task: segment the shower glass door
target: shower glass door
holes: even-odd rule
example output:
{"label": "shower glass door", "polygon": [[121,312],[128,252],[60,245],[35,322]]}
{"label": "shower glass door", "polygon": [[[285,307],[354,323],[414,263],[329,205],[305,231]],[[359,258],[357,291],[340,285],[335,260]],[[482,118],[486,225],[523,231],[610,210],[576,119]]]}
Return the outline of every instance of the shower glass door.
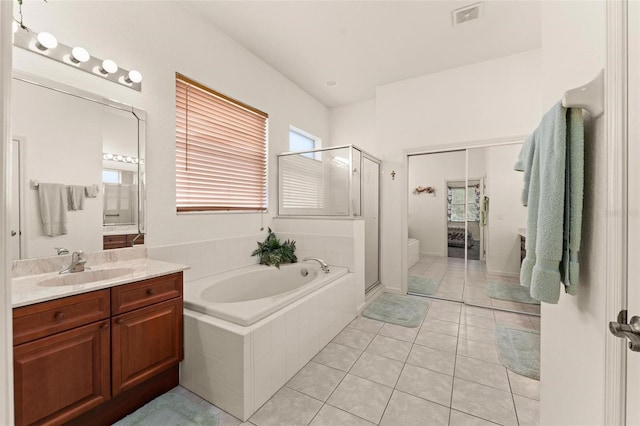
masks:
{"label": "shower glass door", "polygon": [[367,292],[380,283],[379,274],[379,174],[379,163],[371,159],[364,154],[362,159],[363,179],[363,186],[362,195],[363,209],[362,213],[365,223],[365,292]]}

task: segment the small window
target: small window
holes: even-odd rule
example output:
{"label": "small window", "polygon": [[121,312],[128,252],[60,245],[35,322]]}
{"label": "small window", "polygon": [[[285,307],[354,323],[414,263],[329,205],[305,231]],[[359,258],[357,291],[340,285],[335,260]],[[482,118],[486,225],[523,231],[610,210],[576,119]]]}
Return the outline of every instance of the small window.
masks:
{"label": "small window", "polygon": [[[320,139],[310,134],[299,129],[297,129],[291,126],[289,133],[289,151],[294,152],[307,151],[311,151],[320,148]],[[308,154],[303,154],[303,156],[317,159],[317,153],[306,153]]]}
{"label": "small window", "polygon": [[105,183],[117,184],[120,183],[120,172],[117,170],[103,169],[102,173],[103,177],[102,181]]}
{"label": "small window", "polygon": [[448,222],[465,222],[465,203],[467,208],[467,221],[479,221],[479,215],[480,211],[479,206],[480,194],[479,185],[474,185],[466,187],[463,186],[448,187]]}
{"label": "small window", "polygon": [[176,74],[176,207],[178,212],[203,211],[267,211],[267,114],[215,91],[180,74]]}

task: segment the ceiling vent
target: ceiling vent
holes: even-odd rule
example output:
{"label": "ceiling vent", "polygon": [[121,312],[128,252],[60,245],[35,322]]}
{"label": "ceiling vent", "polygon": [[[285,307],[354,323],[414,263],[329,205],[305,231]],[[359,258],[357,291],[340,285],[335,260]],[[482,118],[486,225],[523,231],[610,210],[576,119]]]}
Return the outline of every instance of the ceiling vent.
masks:
{"label": "ceiling vent", "polygon": [[452,21],[454,26],[467,22],[480,18],[481,14],[481,3],[476,3],[452,11]]}

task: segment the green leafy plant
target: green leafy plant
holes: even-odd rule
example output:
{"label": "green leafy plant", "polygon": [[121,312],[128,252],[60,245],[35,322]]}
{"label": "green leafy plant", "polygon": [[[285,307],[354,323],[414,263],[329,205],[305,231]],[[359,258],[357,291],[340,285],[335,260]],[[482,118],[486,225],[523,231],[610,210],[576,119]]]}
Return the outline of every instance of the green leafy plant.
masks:
{"label": "green leafy plant", "polygon": [[258,242],[258,247],[252,254],[252,256],[260,256],[260,264],[269,265],[267,266],[273,265],[279,268],[280,264],[293,263],[297,263],[297,258],[295,254],[295,241],[287,240],[283,243],[279,240],[270,228],[268,228],[268,235],[264,242]]}

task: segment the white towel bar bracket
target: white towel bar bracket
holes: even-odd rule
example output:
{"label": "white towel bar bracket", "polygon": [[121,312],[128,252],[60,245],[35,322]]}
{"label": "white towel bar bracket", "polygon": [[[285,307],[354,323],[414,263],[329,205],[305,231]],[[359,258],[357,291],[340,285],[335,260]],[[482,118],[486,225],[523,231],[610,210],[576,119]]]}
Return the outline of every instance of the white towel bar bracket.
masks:
{"label": "white towel bar bracket", "polygon": [[594,79],[585,85],[567,91],[562,100],[562,105],[567,108],[582,108],[588,111],[594,119],[595,118],[600,117],[604,111],[604,69],[602,69]]}

